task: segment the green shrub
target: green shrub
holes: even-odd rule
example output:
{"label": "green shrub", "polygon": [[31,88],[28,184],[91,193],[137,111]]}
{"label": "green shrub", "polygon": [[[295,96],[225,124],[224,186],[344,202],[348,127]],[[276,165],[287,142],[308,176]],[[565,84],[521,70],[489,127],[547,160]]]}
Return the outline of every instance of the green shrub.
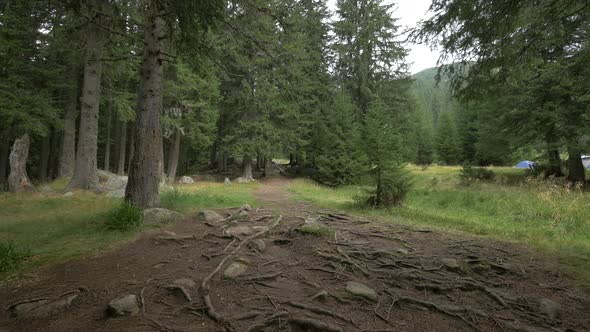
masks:
{"label": "green shrub", "polygon": [[172,210],[176,210],[182,202],[192,199],[189,194],[181,191],[175,188],[164,192],[160,196],[160,205],[164,208]]}
{"label": "green shrub", "polygon": [[142,215],[142,211],[138,208],[126,202],[119,206],[112,209],[107,213],[105,225],[107,229],[112,230],[118,230],[123,231],[132,229],[140,226],[143,220]]}
{"label": "green shrub", "polygon": [[495,179],[495,173],[492,171],[482,167],[474,167],[470,165],[463,165],[463,166],[459,173],[459,177],[461,182],[461,184],[468,185],[475,181],[489,181]]}
{"label": "green shrub", "polygon": [[30,252],[29,250],[17,247],[11,242],[6,242],[4,243],[0,243],[0,273],[8,272],[17,268],[24,260],[30,256]]}
{"label": "green shrub", "polygon": [[403,164],[398,166],[392,167],[385,171],[377,177],[377,185],[375,189],[368,192],[368,197],[366,196],[357,198],[356,200],[373,207],[385,208],[402,205],[413,184],[412,179],[408,171],[404,168]]}

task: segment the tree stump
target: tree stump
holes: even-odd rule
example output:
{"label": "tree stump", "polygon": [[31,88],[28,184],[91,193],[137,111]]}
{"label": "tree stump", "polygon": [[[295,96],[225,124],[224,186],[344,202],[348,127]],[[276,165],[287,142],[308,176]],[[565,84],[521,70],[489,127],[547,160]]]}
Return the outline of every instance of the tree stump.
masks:
{"label": "tree stump", "polygon": [[24,134],[20,139],[16,139],[9,157],[10,169],[10,173],[8,179],[9,188],[10,192],[30,192],[35,190],[27,174],[26,165],[29,152],[30,140],[28,134]]}

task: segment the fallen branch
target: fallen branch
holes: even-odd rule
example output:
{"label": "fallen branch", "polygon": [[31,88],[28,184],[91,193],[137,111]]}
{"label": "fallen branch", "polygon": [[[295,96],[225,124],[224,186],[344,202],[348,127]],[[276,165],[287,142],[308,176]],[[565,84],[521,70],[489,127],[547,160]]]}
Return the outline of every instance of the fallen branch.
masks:
{"label": "fallen branch", "polygon": [[168,285],[164,286],[165,289],[172,290],[179,290],[183,295],[188,302],[192,302],[192,299],[190,293],[184,287],[179,285],[175,285],[171,284],[172,285]]}

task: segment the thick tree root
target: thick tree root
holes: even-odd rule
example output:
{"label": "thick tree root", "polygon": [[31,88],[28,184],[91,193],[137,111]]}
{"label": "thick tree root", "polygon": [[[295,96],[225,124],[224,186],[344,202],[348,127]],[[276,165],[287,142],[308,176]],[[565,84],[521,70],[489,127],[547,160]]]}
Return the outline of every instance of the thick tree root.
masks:
{"label": "thick tree root", "polygon": [[241,248],[252,240],[261,236],[267,233],[279,224],[283,215],[279,215],[273,223],[266,229],[260,231],[246,238],[241,242],[228,254],[224,257],[222,259],[214,270],[201,281],[201,289],[203,294],[203,298],[206,308],[205,312],[210,318],[225,328],[226,331],[235,331],[230,322],[226,319],[218,312],[216,310],[212,303],[210,295],[210,287],[209,283],[214,276],[219,272],[224,264],[232,257],[239,252]]}
{"label": "thick tree root", "polygon": [[289,325],[293,325],[297,326],[306,330],[310,330],[324,332],[341,332],[344,330],[340,327],[321,321],[305,317],[300,317],[291,315],[287,312],[281,312],[272,316],[266,320],[258,324],[252,326],[246,331],[251,332],[257,332],[264,331],[265,328],[275,325],[277,320],[279,320],[279,322],[283,322]]}
{"label": "thick tree root", "polygon": [[296,308],[308,310],[318,314],[327,315],[344,321],[348,323],[350,323],[358,327],[352,318],[348,317],[342,315],[326,309],[319,307],[304,304],[292,301],[288,301],[283,303],[292,306]]}

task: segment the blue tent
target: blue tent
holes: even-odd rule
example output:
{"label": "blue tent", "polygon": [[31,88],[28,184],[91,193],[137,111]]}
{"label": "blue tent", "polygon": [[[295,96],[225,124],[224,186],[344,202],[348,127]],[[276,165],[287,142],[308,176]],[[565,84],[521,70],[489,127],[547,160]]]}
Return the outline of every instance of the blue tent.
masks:
{"label": "blue tent", "polygon": [[536,165],[536,163],[531,161],[526,160],[522,160],[524,161],[520,161],[517,165],[513,166],[516,168],[525,169],[531,169],[535,167]]}

